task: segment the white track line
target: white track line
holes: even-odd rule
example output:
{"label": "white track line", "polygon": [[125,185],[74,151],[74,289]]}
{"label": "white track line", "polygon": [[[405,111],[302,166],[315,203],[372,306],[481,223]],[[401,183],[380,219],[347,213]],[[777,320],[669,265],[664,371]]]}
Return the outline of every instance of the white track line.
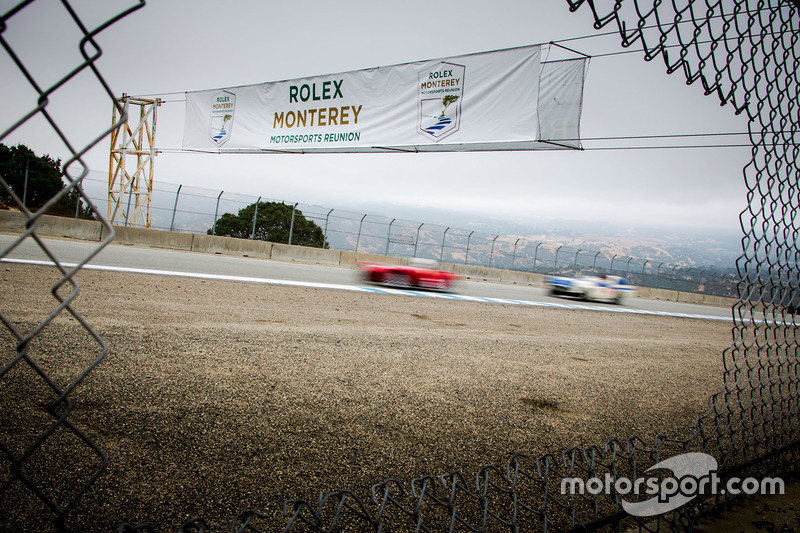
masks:
{"label": "white track line", "polygon": [[[707,320],[724,321],[733,321],[733,317],[722,317],[718,316],[643,310],[617,307],[604,307],[589,305],[544,302],[486,297],[478,297],[458,294],[397,289],[380,287],[371,287],[326,283],[224,275],[123,267],[86,264],[81,269],[91,270],[143,274],[211,280],[230,281],[310,288],[339,290],[431,298],[440,298],[453,300],[523,306],[596,311]],[[0,263],[9,263],[45,266],[55,266],[49,261],[25,260],[2,258]],[[76,263],[60,263],[62,268],[71,269],[75,267]]]}

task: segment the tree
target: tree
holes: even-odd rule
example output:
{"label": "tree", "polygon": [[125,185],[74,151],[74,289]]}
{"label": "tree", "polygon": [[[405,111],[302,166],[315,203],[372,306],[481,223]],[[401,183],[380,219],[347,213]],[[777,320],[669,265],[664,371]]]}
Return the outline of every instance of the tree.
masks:
{"label": "tree", "polygon": [[[288,243],[289,239],[290,227],[292,231],[292,244],[314,247],[325,248],[329,247],[322,230],[316,223],[307,219],[300,210],[294,209],[294,224],[292,229],[292,214],[293,206],[276,202],[259,202],[253,239],[279,243]],[[253,231],[253,219],[255,212],[256,204],[254,203],[238,211],[238,216],[231,213],[224,213],[217,221],[215,228],[208,229],[207,234],[213,234],[241,238],[250,238]]]}
{"label": "tree", "polygon": [[442,102],[444,106],[441,116],[444,117],[447,109],[451,104],[457,101],[459,97],[454,95],[448,95],[443,98]]}
{"label": "tree", "polygon": [[[0,143],[0,176],[18,198],[28,209],[35,211],[66,187],[62,179],[61,160],[52,158],[48,155],[38,156],[29,148],[22,144],[10,147]],[[73,189],[66,194],[53,206],[48,210],[47,214],[62,216],[75,216],[76,207],[80,195]],[[20,207],[4,187],[0,187],[0,206],[9,207]],[[81,206],[78,215],[82,218],[93,218],[90,208]]]}

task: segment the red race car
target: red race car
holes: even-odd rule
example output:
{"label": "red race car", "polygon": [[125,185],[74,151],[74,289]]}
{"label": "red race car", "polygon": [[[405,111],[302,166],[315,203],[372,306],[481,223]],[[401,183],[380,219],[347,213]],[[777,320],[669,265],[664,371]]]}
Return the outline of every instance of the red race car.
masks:
{"label": "red race car", "polygon": [[451,290],[459,277],[452,273],[439,270],[436,261],[420,259],[412,259],[408,266],[363,262],[358,263],[365,281],[398,288],[420,288],[442,290]]}

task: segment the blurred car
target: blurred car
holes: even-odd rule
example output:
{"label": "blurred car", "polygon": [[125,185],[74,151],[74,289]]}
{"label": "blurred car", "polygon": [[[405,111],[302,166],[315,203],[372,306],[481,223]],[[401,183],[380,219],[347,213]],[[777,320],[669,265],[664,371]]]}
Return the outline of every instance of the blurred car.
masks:
{"label": "blurred car", "polygon": [[575,278],[552,276],[545,276],[545,287],[550,294],[554,295],[575,297],[579,299],[611,302],[621,304],[626,299],[636,295],[636,288],[622,277],[605,274],[594,276],[582,276]]}
{"label": "blurred car", "polygon": [[397,288],[422,288],[448,291],[452,289],[459,277],[452,273],[439,270],[436,261],[420,259],[412,259],[408,266],[365,262],[358,263],[365,281]]}

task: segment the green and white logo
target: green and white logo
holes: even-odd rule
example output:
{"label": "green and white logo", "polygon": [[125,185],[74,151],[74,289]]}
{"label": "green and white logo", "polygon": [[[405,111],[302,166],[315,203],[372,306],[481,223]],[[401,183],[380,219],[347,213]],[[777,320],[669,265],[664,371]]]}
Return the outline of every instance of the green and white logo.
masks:
{"label": "green and white logo", "polygon": [[211,107],[211,114],[209,130],[209,137],[217,146],[221,146],[229,140],[232,131],[234,116],[236,95],[228,91],[220,91],[212,96]]}
{"label": "green and white logo", "polygon": [[465,66],[446,62],[442,62],[429,69],[424,70],[419,73],[419,103],[418,132],[437,141],[459,130],[461,118],[461,104],[463,100],[463,93]]}

